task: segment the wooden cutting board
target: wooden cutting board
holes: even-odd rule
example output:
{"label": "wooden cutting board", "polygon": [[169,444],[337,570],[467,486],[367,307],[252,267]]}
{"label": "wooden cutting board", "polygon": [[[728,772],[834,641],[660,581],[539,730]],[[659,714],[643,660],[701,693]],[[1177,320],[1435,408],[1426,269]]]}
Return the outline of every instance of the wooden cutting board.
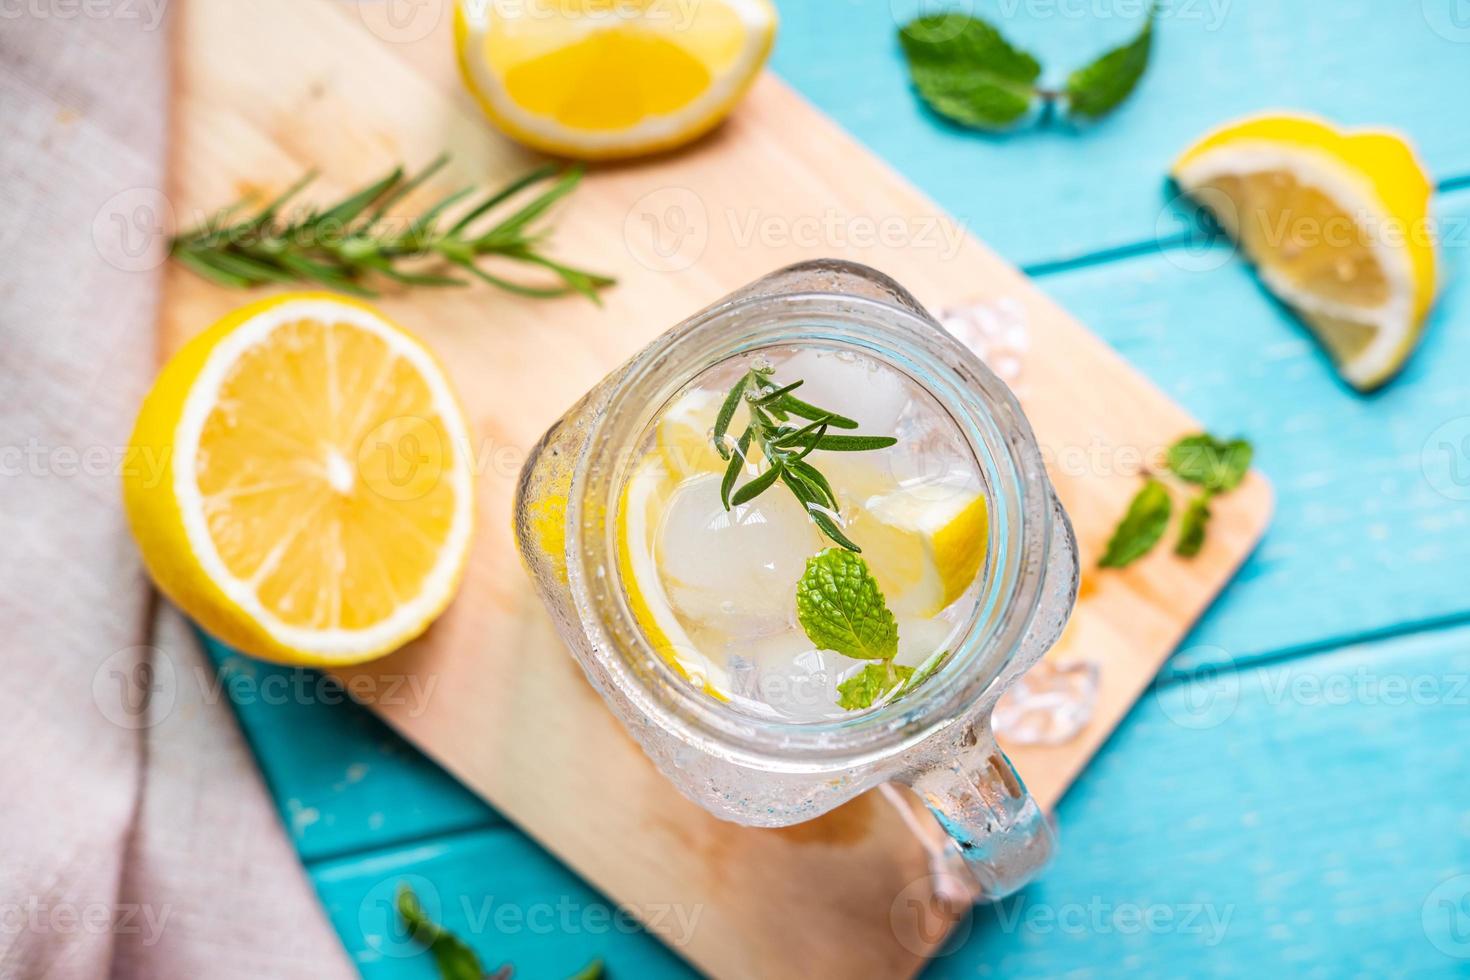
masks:
{"label": "wooden cutting board", "polygon": [[[488,290],[396,292],[380,301],[387,314],[424,336],[448,365],[467,406],[477,442],[479,531],[469,572],[458,601],[423,641],[357,674],[379,679],[377,708],[389,722],[616,901],[643,914],[652,930],[674,943],[683,932],[672,906],[696,924],[678,951],[719,977],[905,976],[938,941],[924,851],[893,809],[873,794],[811,824],[782,831],[744,829],[717,821],[676,795],[604,709],[550,628],[513,549],[510,515],[515,478],[529,448],[566,407],[652,337],[729,291],[784,264],[827,255],[864,261],[896,277],[933,310],[980,301],[1010,301],[1022,311],[1031,339],[1018,385],[1090,567],[1138,484],[1128,461],[1196,427],[1188,417],[1031,284],[774,77],[764,76],[727,126],[689,150],[647,162],[597,168],[558,215],[554,254],[620,278],[601,309],[577,298],[544,303]],[[438,186],[499,183],[536,161],[491,130],[460,86],[454,69],[445,0],[403,5],[313,0],[189,0],[173,23],[178,60],[170,196],[180,224],[251,191],[274,192],[311,167],[322,171],[321,196],[359,186],[399,162],[419,166],[447,148],[455,159]],[[1102,665],[1097,712],[1082,734],[1062,747],[1013,749],[1020,772],[1047,806],[1053,805],[1257,541],[1269,517],[1270,488],[1257,476],[1218,504],[1208,548],[1192,563],[1159,554],[1122,573],[1090,574],[1072,631],[1056,657],[1087,656]],[[171,265],[161,317],[166,353],[249,296],[211,286]],[[388,696],[408,674],[431,694],[424,701]]]}

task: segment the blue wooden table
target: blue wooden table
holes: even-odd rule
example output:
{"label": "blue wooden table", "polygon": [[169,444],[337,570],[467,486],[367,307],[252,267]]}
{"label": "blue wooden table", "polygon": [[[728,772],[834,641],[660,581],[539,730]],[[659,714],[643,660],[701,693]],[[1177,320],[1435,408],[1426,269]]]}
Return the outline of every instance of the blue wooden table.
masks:
{"label": "blue wooden table", "polygon": [[[1153,66],[1133,99],[1113,117],[1087,129],[1056,125],[995,138],[958,131],[931,118],[912,97],[894,39],[896,19],[937,5],[913,0],[780,0],[784,21],[774,69],[1038,282],[1215,431],[1249,434],[1280,497],[1276,521],[1262,546],[1060,806],[1063,853],[1044,879],[1013,900],[976,913],[929,971],[932,977],[1286,972],[1310,976],[1470,973],[1470,369],[1470,107],[1470,4],[1463,0],[1339,0],[1311,5],[1260,0],[1169,0],[1162,5]],[[257,682],[275,669],[214,650],[246,731],[294,841],[347,948],[368,978],[432,978],[433,966],[406,942],[388,906],[396,882],[407,878],[448,925],[471,935],[489,964],[514,963],[521,977],[562,977],[600,956],[617,978],[679,976],[691,971],[673,954],[614,915],[603,898],[361,709],[326,696],[271,698]],[[1270,301],[1229,248],[1192,239],[1168,205],[1162,176],[1173,155],[1204,129],[1237,114],[1282,106],[1318,112],[1346,123],[1396,126],[1413,137],[1439,186],[1447,287],[1423,349],[1397,384],[1368,399],[1339,384],[1304,332]],[[954,0],[996,20],[1058,76],[1137,29],[1137,0]]]}

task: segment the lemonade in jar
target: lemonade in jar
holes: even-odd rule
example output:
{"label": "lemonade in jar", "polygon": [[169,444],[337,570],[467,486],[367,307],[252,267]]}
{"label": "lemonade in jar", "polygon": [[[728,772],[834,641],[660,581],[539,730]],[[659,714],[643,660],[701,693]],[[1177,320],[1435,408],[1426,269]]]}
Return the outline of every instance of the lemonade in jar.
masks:
{"label": "lemonade in jar", "polygon": [[1042,865],[1053,848],[1052,831],[990,735],[989,714],[1002,690],[1056,640],[1075,600],[1078,568],[1072,530],[1047,480],[1034,439],[1011,393],[895,283],[873,270],[845,262],[816,262],[776,272],[672,329],[596,387],[549,431],[523,470],[516,507],[518,543],[558,630],[610,707],[679,790],[720,817],[751,825],[778,826],[809,820],[882,781],[912,785],[949,831],[990,896],[1006,895]]}

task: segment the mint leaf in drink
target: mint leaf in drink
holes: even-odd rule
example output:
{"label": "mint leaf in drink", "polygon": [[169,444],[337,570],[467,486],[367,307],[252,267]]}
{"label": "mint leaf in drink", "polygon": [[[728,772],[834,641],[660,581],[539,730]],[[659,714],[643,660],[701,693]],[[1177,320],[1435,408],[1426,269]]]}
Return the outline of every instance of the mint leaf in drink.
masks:
{"label": "mint leaf in drink", "polygon": [[1102,568],[1123,568],[1145,555],[1157,544],[1165,532],[1172,510],[1172,500],[1166,487],[1160,481],[1150,478],[1133,499],[1127,512],[1115,531],[1099,564]]}
{"label": "mint leaf in drink", "polygon": [[888,661],[867,665],[858,673],[838,685],[839,700],[837,705],[846,710],[859,710],[869,708],[889,691],[902,684],[906,684],[914,674],[914,668],[896,665]]}
{"label": "mint leaf in drink", "polygon": [[1182,515],[1179,536],[1174,551],[1181,557],[1192,558],[1198,555],[1203,546],[1209,521],[1212,515],[1209,504],[1213,498],[1213,493],[1206,489],[1190,501]]}
{"label": "mint leaf in drink", "polygon": [[798,583],[796,596],[798,619],[811,642],[817,647],[859,660],[890,661],[897,653],[898,629],[896,620],[867,564],[857,553],[837,548],[828,548],[808,560],[804,574]]}
{"label": "mint leaf in drink", "polygon": [[1042,69],[1033,56],[1014,47],[995,27],[981,19],[956,13],[942,13],[917,18],[900,28],[899,36],[916,89],[928,105],[940,115],[963,126],[997,130],[1012,125],[1028,114],[1038,95],[1035,83]]}
{"label": "mint leaf in drink", "polygon": [[1167,455],[1167,465],[1170,471],[1181,479],[1217,493],[1229,492],[1239,486],[1250,467],[1253,457],[1253,447],[1244,439],[1222,441],[1207,433],[1184,437],[1169,448]]}
{"label": "mint leaf in drink", "polygon": [[1065,91],[1070,114],[1085,119],[1098,119],[1113,111],[1132,93],[1148,67],[1151,51],[1156,7],[1151,4],[1141,31],[1129,42],[1109,51],[1090,64],[1073,72],[1067,80]]}

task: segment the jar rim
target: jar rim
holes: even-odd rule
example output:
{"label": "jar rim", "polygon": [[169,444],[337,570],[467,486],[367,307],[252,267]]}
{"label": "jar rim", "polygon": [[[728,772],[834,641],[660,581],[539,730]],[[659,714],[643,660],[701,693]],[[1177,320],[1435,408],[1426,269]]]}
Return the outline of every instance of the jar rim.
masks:
{"label": "jar rim", "polygon": [[[1051,493],[1037,443],[1013,393],[966,347],[922,313],[866,297],[814,290],[768,296],[754,289],[697,314],[639,353],[615,382],[575,470],[568,500],[568,584],[603,677],[656,725],[701,750],[760,769],[804,772],[841,770],[896,754],[971,712],[1020,648],[1041,598],[1043,571],[1051,534]],[[800,723],[760,718],[710,697],[683,678],[654,647],[632,613],[617,556],[617,513],[642,436],[668,403],[688,382],[716,364],[766,348],[817,344],[853,347],[905,373],[937,399],[960,427],[982,469],[990,501],[991,571],[975,610],[941,671],[908,696],[851,717]]]}

